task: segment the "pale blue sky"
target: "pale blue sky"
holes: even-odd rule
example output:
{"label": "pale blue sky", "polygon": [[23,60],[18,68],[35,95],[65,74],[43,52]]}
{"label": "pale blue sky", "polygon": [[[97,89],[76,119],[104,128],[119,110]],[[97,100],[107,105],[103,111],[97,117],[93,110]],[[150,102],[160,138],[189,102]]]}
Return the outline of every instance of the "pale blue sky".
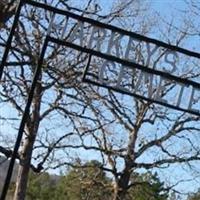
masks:
{"label": "pale blue sky", "polygon": [[[186,7],[185,6],[184,0],[148,0],[151,4],[154,11],[159,13],[161,16],[161,21],[162,19],[165,20],[167,23],[168,19],[170,21],[173,17],[178,26],[181,21],[181,11],[180,13],[178,12],[182,10]],[[111,1],[107,0],[101,0],[102,4],[105,6],[104,9],[107,9],[111,4],[114,0]],[[186,185],[182,184],[181,189],[186,189],[190,190],[194,189],[194,185],[192,184]],[[163,177],[166,176],[170,176],[170,171],[168,174],[164,174],[163,172]],[[73,1],[77,4],[81,3],[80,2],[79,0],[75,0],[77,1]],[[180,168],[176,167],[174,167],[173,170],[180,170]],[[153,36],[156,38],[157,36],[158,35]],[[89,154],[85,156],[88,156],[88,158],[90,154]],[[180,171],[181,175],[183,172],[182,170],[182,172]],[[195,186],[198,187],[197,183]],[[94,156],[93,154],[92,159]],[[2,113],[2,110],[1,111]]]}

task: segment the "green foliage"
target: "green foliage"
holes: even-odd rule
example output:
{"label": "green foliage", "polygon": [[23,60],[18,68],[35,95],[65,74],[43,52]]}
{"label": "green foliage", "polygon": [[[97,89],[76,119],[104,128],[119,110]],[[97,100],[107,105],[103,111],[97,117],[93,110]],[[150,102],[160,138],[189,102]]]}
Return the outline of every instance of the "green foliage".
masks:
{"label": "green foliage", "polygon": [[59,187],[59,194],[61,194],[65,196],[65,198],[60,200],[68,199],[69,200],[84,200],[88,199],[95,200],[109,199],[112,193],[110,189],[111,187],[111,182],[106,176],[104,172],[100,169],[99,168],[100,164],[96,161],[91,161],[82,166],[78,166],[77,168],[70,171],[66,176],[61,179]]}
{"label": "green foliage", "polygon": [[26,197],[27,200],[73,200],[100,200],[105,199],[109,200],[110,196],[112,193],[109,188],[110,188],[111,181],[108,179],[103,171],[99,169],[100,164],[96,161],[91,161],[82,166],[81,165],[76,168],[69,171],[66,176],[60,177],[57,181],[52,178],[49,174],[45,173],[39,175],[31,173],[29,179],[27,192]]}
{"label": "green foliage", "polygon": [[167,200],[168,196],[168,192],[164,191],[164,183],[160,181],[157,175],[157,174],[146,173],[141,175],[138,174],[134,174],[131,179],[133,183],[137,182],[138,184],[130,189],[127,196],[127,200]]}
{"label": "green foliage", "polygon": [[[111,179],[107,177],[105,173],[101,168],[101,164],[97,161],[92,161],[82,165],[76,164],[77,167],[69,170],[65,176],[57,177],[52,176],[47,173],[43,173],[39,174],[30,173],[27,192],[26,196],[26,200],[85,200],[112,200],[113,192],[113,183]],[[131,180],[134,183],[141,183],[129,189],[125,200],[167,200],[168,194],[167,192],[164,192],[164,183],[161,182],[156,174],[146,173],[141,175],[136,173],[132,175]],[[196,200],[199,199],[192,198],[188,200]],[[14,192],[13,187],[10,191]]]}
{"label": "green foliage", "polygon": [[188,200],[200,200],[200,190],[199,188],[198,192],[197,192],[193,194],[188,197]]}
{"label": "green foliage", "polygon": [[48,173],[37,174],[31,173],[30,173],[27,191],[26,195],[26,199],[29,200],[46,200],[44,199],[52,200],[56,200],[56,190],[57,188],[55,180],[54,181]]}

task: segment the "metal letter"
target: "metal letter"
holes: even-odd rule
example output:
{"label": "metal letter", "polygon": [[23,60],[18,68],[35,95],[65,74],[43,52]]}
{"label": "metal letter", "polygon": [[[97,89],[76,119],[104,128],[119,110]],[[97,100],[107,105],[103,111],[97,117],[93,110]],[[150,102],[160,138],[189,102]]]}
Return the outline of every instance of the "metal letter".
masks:
{"label": "metal letter", "polygon": [[[193,109],[192,108],[193,103],[196,103],[197,100],[194,98],[195,94],[195,90],[196,92],[198,89],[199,93],[200,91],[198,88],[192,87],[192,90],[189,103],[188,108],[188,110],[195,110]],[[200,110],[197,111],[200,112]],[[200,99],[199,102],[200,104]]]}
{"label": "metal letter", "polygon": [[[172,67],[172,69],[171,70],[164,68],[162,69],[165,71],[169,73],[172,73],[176,71],[176,63],[178,59],[178,54],[176,52],[172,51],[167,51],[165,55],[165,59],[164,57],[166,63],[169,63]],[[170,55],[171,53],[173,56],[174,61],[173,59],[173,61],[169,60],[168,56]]]}
{"label": "metal letter", "polygon": [[139,40],[135,39],[134,39],[131,37],[129,37],[129,39],[127,47],[125,53],[125,59],[130,60],[131,60],[129,57],[130,51],[133,50],[134,51],[136,47],[134,43],[132,42],[135,41],[139,42]]}
{"label": "metal letter", "polygon": [[161,77],[160,76],[160,80],[159,85],[156,91],[155,100],[162,102],[167,103],[167,100],[162,99],[163,91],[166,89],[165,85],[161,84],[165,81],[163,80],[167,80],[165,78]]}
{"label": "metal letter", "polygon": [[182,86],[181,87],[178,98],[176,106],[179,107],[180,106],[183,93],[185,86],[184,84],[178,83]]}
{"label": "metal letter", "polygon": [[101,83],[105,82],[104,77],[104,73],[107,65],[110,63],[115,67],[115,63],[111,61],[107,60],[103,63],[102,67],[99,68],[99,80]]}
{"label": "metal letter", "polygon": [[[97,51],[101,51],[101,46],[106,36],[106,30],[98,27],[94,26],[92,30],[91,36],[89,40],[88,47],[88,48],[92,49],[96,48]],[[94,46],[93,48],[93,44],[94,40],[96,42]],[[96,35],[97,34],[99,35]]]}
{"label": "metal letter", "polygon": [[113,47],[115,48],[116,52],[116,54],[114,56],[120,57],[120,51],[119,53],[120,45],[120,40],[122,39],[123,35],[119,34],[117,36],[116,32],[112,32],[111,35],[108,46],[107,53],[113,55],[112,52]]}
{"label": "metal letter", "polygon": [[83,33],[84,26],[83,22],[78,22],[74,29],[70,35],[69,40],[68,38],[68,42],[70,42],[74,43],[75,40],[78,39],[80,40],[80,46],[84,47],[83,46],[84,32]]}
{"label": "metal letter", "polygon": [[146,63],[146,66],[149,66],[151,57],[156,51],[159,47],[156,45],[155,46],[151,51],[150,44],[151,43],[146,43],[147,51],[148,55]]}

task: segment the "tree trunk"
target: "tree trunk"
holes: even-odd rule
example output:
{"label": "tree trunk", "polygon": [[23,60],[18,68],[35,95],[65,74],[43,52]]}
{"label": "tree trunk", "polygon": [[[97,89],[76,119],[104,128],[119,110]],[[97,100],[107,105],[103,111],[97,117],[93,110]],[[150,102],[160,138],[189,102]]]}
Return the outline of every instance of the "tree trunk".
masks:
{"label": "tree trunk", "polygon": [[116,181],[116,186],[114,190],[114,196],[113,200],[125,200],[125,196],[126,197],[129,184],[130,179],[132,172],[133,165],[135,156],[134,153],[134,148],[136,140],[137,134],[134,133],[136,133],[134,129],[134,132],[131,133],[130,140],[129,142],[127,154],[125,160],[125,167],[119,179],[119,180]]}
{"label": "tree trunk", "polygon": [[20,166],[19,166],[17,179],[15,192],[14,196],[14,200],[24,200],[25,198],[27,186],[29,170],[31,161],[32,151],[34,142],[32,141],[27,137],[25,142],[24,142],[22,155],[21,156]]}
{"label": "tree trunk", "polygon": [[114,189],[114,195],[113,200],[125,200],[126,194],[127,194],[127,190],[131,174],[130,170],[126,169],[125,169],[122,174],[119,180],[117,181],[116,186]]}
{"label": "tree trunk", "polygon": [[125,200],[126,192],[122,191],[119,189],[114,192],[114,196],[113,200]]}
{"label": "tree trunk", "polygon": [[26,125],[27,134],[26,137],[23,142],[22,151],[20,154],[20,164],[18,172],[17,180],[16,185],[14,197],[14,200],[24,200],[25,198],[27,186],[28,178],[29,171],[31,162],[33,147],[38,130],[39,126],[40,116],[41,96],[42,92],[41,85],[42,84],[38,83],[35,90],[35,93],[33,101],[32,109],[33,109],[31,118],[28,121]]}

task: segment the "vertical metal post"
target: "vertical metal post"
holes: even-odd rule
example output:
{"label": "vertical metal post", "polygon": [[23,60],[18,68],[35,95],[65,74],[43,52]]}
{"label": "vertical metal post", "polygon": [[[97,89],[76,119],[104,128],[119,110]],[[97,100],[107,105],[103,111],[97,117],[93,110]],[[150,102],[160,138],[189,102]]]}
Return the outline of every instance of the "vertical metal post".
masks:
{"label": "vertical metal post", "polygon": [[[48,43],[48,37],[46,37],[43,45],[39,59],[37,65],[32,83],[30,91],[28,97],[27,103],[25,107],[24,113],[22,118],[18,132],[18,133],[14,148],[10,162],[3,188],[0,200],[5,200],[9,187],[12,175],[16,157],[18,156],[18,152],[23,135],[26,122],[30,109],[34,94],[35,89],[39,76],[41,72],[41,68],[42,66],[45,53]],[[3,68],[4,66],[6,61],[11,44],[14,33],[19,17],[21,8],[23,4],[20,0],[20,6],[19,4],[18,8],[14,22],[12,28],[10,36],[9,34],[8,44],[5,51],[3,59],[1,65],[1,74],[2,76]],[[47,35],[51,34],[51,29],[53,25],[54,17],[55,19],[55,15],[54,12],[47,31]]]}
{"label": "vertical metal post", "polygon": [[12,27],[9,35],[8,38],[6,45],[6,47],[3,55],[2,60],[0,64],[0,80],[1,80],[3,72],[4,67],[6,63],[9,51],[11,47],[12,40],[14,35],[15,30],[17,26],[20,15],[21,9],[23,5],[24,1],[25,0],[20,0],[19,4],[18,5],[16,13],[14,19]]}
{"label": "vertical metal post", "polygon": [[14,166],[16,157],[17,157],[18,153],[18,149],[19,149],[23,134],[25,126],[26,121],[29,113],[30,108],[34,94],[35,89],[37,82],[38,79],[41,72],[41,68],[42,66],[45,53],[48,43],[47,37],[44,42],[43,48],[42,48],[40,56],[35,72],[31,87],[28,98],[27,102],[22,119],[20,125],[17,138],[13,152],[10,162],[6,178],[5,180],[3,189],[0,200],[5,200],[9,186],[11,179]]}

